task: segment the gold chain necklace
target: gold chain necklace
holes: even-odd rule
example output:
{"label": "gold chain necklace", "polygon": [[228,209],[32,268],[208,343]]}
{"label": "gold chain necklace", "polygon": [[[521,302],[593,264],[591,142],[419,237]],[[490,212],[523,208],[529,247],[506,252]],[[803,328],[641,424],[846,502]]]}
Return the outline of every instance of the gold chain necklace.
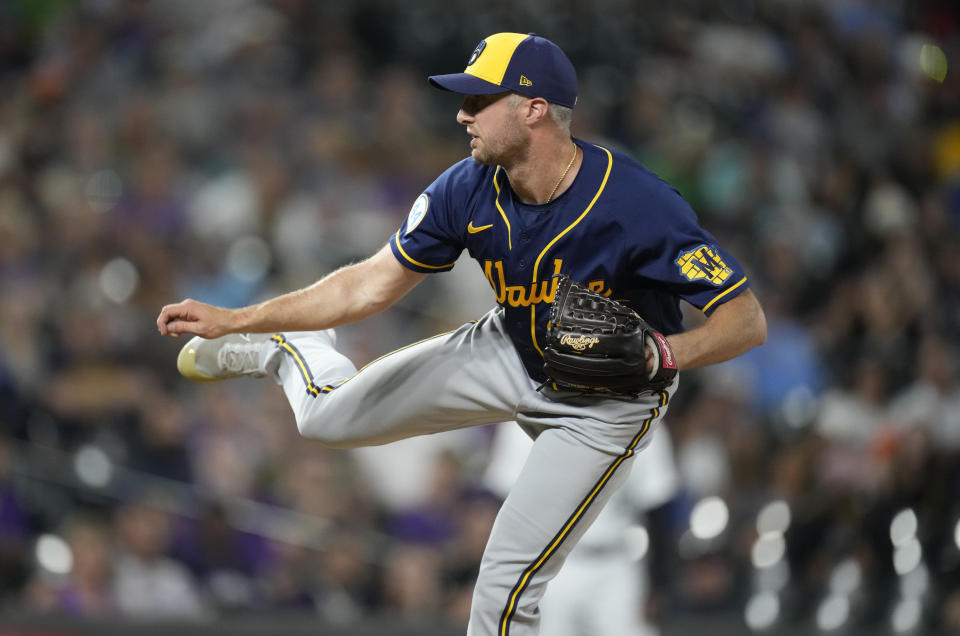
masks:
{"label": "gold chain necklace", "polygon": [[573,156],[554,187],[545,203],[549,203],[553,198],[557,190],[572,166],[576,158],[578,153],[579,147],[575,144]]}

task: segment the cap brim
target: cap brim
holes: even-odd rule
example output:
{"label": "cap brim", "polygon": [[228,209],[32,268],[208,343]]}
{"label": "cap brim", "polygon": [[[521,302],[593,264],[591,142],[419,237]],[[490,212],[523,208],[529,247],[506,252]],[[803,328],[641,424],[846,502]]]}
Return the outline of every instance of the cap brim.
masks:
{"label": "cap brim", "polygon": [[466,95],[486,95],[506,92],[510,90],[498,85],[487,81],[466,73],[454,73],[456,74],[437,75],[428,77],[429,82],[436,87],[448,91]]}

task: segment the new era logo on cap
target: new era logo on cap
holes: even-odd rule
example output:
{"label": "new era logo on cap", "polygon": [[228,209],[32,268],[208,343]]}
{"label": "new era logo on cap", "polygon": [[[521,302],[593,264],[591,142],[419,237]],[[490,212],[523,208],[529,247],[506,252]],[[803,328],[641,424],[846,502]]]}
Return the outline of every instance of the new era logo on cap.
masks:
{"label": "new era logo on cap", "polygon": [[461,73],[430,76],[429,81],[438,88],[468,95],[484,95],[507,91],[514,91],[532,97],[541,97],[553,103],[572,108],[576,104],[577,88],[576,72],[571,62],[559,47],[551,41],[533,34],[499,33],[486,38],[478,44],[469,58],[466,69]]}

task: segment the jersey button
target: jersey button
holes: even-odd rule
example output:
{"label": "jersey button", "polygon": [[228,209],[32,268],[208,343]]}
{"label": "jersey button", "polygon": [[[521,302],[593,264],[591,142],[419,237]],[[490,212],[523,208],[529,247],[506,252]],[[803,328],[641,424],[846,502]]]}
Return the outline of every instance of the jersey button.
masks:
{"label": "jersey button", "polygon": [[520,260],[518,264],[518,267],[521,269],[525,268],[526,264],[525,260]]}
{"label": "jersey button", "polygon": [[530,238],[528,234],[524,232],[525,233],[521,233],[520,238],[520,240],[526,242],[527,240],[528,242]]}

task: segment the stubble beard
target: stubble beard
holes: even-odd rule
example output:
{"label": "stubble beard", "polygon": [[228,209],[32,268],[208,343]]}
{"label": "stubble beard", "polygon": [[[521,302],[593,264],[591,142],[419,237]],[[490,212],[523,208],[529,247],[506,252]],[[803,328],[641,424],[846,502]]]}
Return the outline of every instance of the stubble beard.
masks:
{"label": "stubble beard", "polygon": [[483,140],[479,141],[477,146],[471,150],[471,155],[474,160],[482,165],[494,167],[498,165],[508,169],[527,155],[529,149],[526,136],[518,129],[508,130],[499,140],[489,144]]}

